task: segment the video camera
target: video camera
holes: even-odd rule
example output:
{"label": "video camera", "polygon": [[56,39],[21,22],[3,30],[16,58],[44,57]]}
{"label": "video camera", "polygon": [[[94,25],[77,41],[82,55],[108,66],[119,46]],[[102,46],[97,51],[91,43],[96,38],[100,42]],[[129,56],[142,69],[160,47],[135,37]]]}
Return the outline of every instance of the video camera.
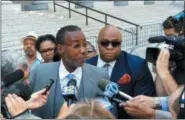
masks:
{"label": "video camera", "polygon": [[23,81],[19,81],[24,77],[24,72],[22,70],[18,70],[8,75],[4,78],[2,82],[3,84],[1,86],[1,112],[3,116],[4,117],[10,119],[11,117],[10,112],[9,114],[8,109],[6,105],[5,98],[8,94],[15,94],[21,97],[25,100],[28,100],[30,98],[32,91],[31,86]]}
{"label": "video camera", "polygon": [[[182,68],[184,64],[185,54],[185,48],[184,29],[185,11],[185,9],[177,14],[168,18],[167,17],[168,22],[169,22],[174,26],[179,29],[180,34],[184,34],[183,35],[178,37],[176,36],[162,36],[152,37],[147,40],[151,43],[161,43],[163,42],[167,44],[170,52],[170,61],[175,63],[176,65],[176,67],[180,67]],[[160,52],[160,49],[158,48],[147,48],[146,53],[146,58],[147,60],[155,65],[156,63],[156,61]]]}
{"label": "video camera", "polygon": [[[183,67],[182,64],[184,63],[185,59],[185,38],[183,37],[169,36],[171,37],[162,36],[158,36],[156,37],[152,37],[147,40],[151,43],[160,43],[164,42],[170,46],[168,48],[170,52],[170,60],[171,62],[175,62],[178,68],[179,67]],[[151,47],[147,48],[146,53],[146,59],[147,61],[152,63],[152,64],[156,65],[156,61],[160,52],[160,49],[158,48],[149,48]]]}

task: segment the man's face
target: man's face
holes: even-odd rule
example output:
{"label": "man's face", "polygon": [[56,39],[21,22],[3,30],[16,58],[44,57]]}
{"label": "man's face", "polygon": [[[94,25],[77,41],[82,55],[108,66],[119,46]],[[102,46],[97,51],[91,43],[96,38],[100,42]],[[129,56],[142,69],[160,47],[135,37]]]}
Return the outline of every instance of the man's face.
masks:
{"label": "man's face", "polygon": [[55,53],[55,44],[52,42],[48,40],[43,42],[40,44],[40,50],[39,50],[43,59],[44,59],[44,62],[51,62],[53,60]]}
{"label": "man's face", "polygon": [[31,56],[36,55],[35,43],[36,41],[28,38],[24,40],[24,43],[23,48],[26,55],[27,56]]}
{"label": "man's face", "polygon": [[71,68],[75,68],[79,67],[83,65],[86,58],[86,53],[87,55],[86,48],[87,46],[85,37],[82,31],[75,31],[73,32],[68,32],[65,39],[65,45],[61,47],[61,50],[63,51],[60,52],[62,56],[62,60],[66,62],[67,66]]}
{"label": "man's face", "polygon": [[104,30],[106,31],[102,33],[100,33],[98,40],[98,45],[101,59],[106,62],[110,62],[116,60],[119,56],[121,52],[121,34],[119,32],[115,31],[107,30],[108,31]]}
{"label": "man's face", "polygon": [[164,32],[165,36],[178,36],[178,34],[175,30],[174,28],[170,28],[168,29],[164,29]]}

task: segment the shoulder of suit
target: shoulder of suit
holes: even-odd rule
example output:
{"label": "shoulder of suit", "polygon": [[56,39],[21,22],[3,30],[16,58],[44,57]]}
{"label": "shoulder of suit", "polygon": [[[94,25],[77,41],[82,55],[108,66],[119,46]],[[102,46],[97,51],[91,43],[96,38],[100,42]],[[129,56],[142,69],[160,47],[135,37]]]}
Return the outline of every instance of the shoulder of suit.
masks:
{"label": "shoulder of suit", "polygon": [[59,67],[60,63],[61,62],[53,62],[49,63],[43,63],[36,66],[33,70],[45,70],[52,69],[58,67]]}
{"label": "shoulder of suit", "polygon": [[98,56],[98,55],[95,56],[90,58],[85,61],[86,63],[90,63],[95,60],[97,60]]}
{"label": "shoulder of suit", "polygon": [[123,50],[120,56],[122,57],[120,61],[124,60],[124,55],[128,56],[127,57],[127,62],[129,66],[133,72],[136,71],[134,72],[142,71],[144,66],[145,68],[146,66],[146,60],[142,58],[135,55],[129,54],[131,53],[123,52]]}
{"label": "shoulder of suit", "polygon": [[104,71],[102,72],[107,71],[103,68],[101,68],[87,63],[84,63],[84,64],[83,68],[87,68],[98,72],[100,71]]}
{"label": "shoulder of suit", "polygon": [[121,54],[122,57],[124,57],[124,55],[127,55],[127,58],[130,63],[135,63],[140,64],[141,62],[141,64],[145,62],[146,60],[138,56],[134,55],[131,54],[124,51],[122,51]]}

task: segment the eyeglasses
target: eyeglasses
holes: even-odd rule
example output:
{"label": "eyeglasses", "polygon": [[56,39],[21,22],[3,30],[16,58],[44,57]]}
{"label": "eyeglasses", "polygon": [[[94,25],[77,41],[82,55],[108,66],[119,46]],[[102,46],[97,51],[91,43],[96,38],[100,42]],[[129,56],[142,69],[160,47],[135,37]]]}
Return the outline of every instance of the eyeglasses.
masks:
{"label": "eyeglasses", "polygon": [[47,48],[49,49],[40,50],[41,53],[53,52],[55,49],[56,48]]}
{"label": "eyeglasses", "polygon": [[74,49],[79,49],[83,46],[85,48],[87,48],[87,43],[82,44],[78,43],[80,44],[75,44],[71,45],[65,44],[65,45],[73,48]]}
{"label": "eyeglasses", "polygon": [[94,50],[87,50],[88,53],[96,52]]}
{"label": "eyeglasses", "polygon": [[113,47],[118,47],[121,43],[121,41],[101,41],[100,44],[104,47],[108,47],[110,43],[112,46]]}

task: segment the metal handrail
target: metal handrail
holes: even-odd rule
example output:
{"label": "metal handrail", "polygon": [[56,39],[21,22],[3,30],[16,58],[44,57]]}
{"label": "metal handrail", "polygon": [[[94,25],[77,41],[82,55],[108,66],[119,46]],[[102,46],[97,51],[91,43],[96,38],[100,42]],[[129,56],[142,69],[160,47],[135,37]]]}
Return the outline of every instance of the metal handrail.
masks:
{"label": "metal handrail", "polygon": [[[138,24],[131,22],[115,16],[105,13],[101,11],[96,10],[86,6],[80,4],[72,1],[70,0],[63,0],[67,2],[68,2],[68,7],[66,7],[62,5],[56,3],[55,0],[53,0],[53,4],[54,12],[56,12],[56,8],[55,5],[62,7],[68,10],[69,10],[69,18],[71,18],[71,11],[72,11],[86,17],[86,25],[88,25],[88,18],[92,19],[99,22],[103,23],[107,25],[109,24],[107,21],[107,17],[110,17],[123,22],[130,24],[136,27],[136,33],[134,33],[131,31],[125,30],[122,28],[117,26],[119,29],[124,30],[124,31],[132,34],[136,36],[136,45],[138,45],[138,32],[139,28],[141,28],[143,27]],[[89,10],[105,15],[105,21],[104,21],[97,19],[94,17],[88,15],[88,10]],[[75,10],[71,9],[71,3],[72,3],[79,6],[84,7],[86,11],[86,13],[84,14]]]}
{"label": "metal handrail", "polygon": [[63,0],[74,4],[75,4],[79,6],[84,7],[95,12],[108,16],[113,18],[127,23],[132,25],[139,26],[141,25],[125,20],[117,17],[116,17],[101,11],[99,11],[95,9],[93,9],[91,8],[80,4],[69,0]]}

